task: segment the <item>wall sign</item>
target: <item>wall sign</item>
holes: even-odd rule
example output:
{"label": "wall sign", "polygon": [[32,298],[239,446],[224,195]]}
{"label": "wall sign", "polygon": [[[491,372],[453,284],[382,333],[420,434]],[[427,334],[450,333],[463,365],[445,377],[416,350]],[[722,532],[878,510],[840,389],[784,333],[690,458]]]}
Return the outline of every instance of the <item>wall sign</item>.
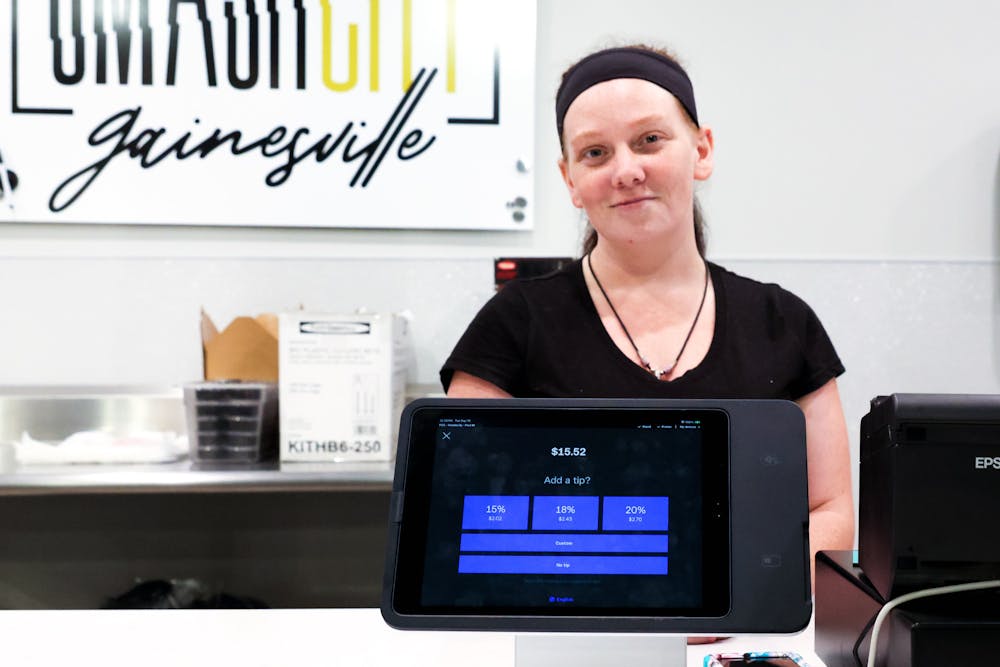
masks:
{"label": "wall sign", "polygon": [[485,3],[474,0],[9,0],[10,11],[0,10],[0,53],[10,53],[10,77],[1,76],[0,143],[0,221],[389,228],[526,229],[531,227],[535,44],[535,3],[531,0]]}

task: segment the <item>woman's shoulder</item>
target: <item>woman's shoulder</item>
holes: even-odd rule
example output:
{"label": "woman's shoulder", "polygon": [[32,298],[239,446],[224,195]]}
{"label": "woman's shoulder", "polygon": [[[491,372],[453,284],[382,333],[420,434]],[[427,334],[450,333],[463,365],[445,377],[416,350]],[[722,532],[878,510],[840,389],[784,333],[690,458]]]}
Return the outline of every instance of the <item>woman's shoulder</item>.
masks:
{"label": "woman's shoulder", "polygon": [[774,282],[765,282],[744,276],[717,265],[713,265],[713,279],[719,281],[722,289],[717,288],[717,299],[720,303],[719,311],[732,326],[747,333],[755,331],[772,339],[783,332],[792,335],[797,339],[810,339],[823,327],[815,311],[806,301],[791,291]]}
{"label": "woman's shoulder", "polygon": [[539,276],[515,279],[504,285],[497,295],[531,304],[540,301],[544,302],[552,298],[563,298],[580,290],[581,286],[585,287],[581,266],[581,260],[577,259],[558,269],[549,273]]}
{"label": "woman's shoulder", "polygon": [[720,309],[729,328],[739,334],[729,339],[733,345],[743,345],[748,351],[747,358],[756,358],[755,352],[763,343],[771,347],[768,364],[780,359],[792,371],[787,381],[788,396],[801,398],[844,372],[844,367],[827,332],[812,307],[797,295],[776,283],[767,283],[743,276],[713,264],[713,277],[721,287],[721,300],[725,305]]}
{"label": "woman's shoulder", "polygon": [[765,282],[742,275],[720,265],[710,262],[713,280],[720,282],[729,305],[761,305],[766,304],[784,309],[798,310],[809,309],[808,305],[803,299],[777,283],[771,282]]}

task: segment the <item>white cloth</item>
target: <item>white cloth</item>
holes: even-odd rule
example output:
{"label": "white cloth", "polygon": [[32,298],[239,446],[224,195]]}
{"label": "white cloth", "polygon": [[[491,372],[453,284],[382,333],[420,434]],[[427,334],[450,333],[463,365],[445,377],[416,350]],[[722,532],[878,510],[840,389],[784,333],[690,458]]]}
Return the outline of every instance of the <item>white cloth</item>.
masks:
{"label": "white cloth", "polygon": [[100,431],[84,431],[73,434],[58,444],[33,439],[27,431],[23,433],[20,441],[14,443],[16,460],[22,465],[82,463],[158,463],[175,461],[184,457],[188,450],[187,437],[178,435],[171,431],[142,431],[121,435]]}

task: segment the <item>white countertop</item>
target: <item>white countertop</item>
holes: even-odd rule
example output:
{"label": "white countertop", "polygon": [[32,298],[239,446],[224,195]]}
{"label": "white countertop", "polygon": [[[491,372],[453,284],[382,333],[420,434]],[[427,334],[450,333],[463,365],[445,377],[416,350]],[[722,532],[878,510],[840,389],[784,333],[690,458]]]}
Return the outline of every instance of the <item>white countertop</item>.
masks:
{"label": "white countertop", "polygon": [[[377,609],[309,610],[27,611],[0,611],[0,664],[15,666],[38,666],[99,665],[103,667],[215,667],[231,665],[241,667],[401,667],[514,667],[514,634],[504,633],[433,632],[397,631],[385,625]],[[687,647],[687,667],[699,667],[708,652],[785,649],[798,652],[814,667],[824,667],[813,651],[813,634],[811,625],[801,634],[789,636],[748,636],[732,638],[713,644]]]}

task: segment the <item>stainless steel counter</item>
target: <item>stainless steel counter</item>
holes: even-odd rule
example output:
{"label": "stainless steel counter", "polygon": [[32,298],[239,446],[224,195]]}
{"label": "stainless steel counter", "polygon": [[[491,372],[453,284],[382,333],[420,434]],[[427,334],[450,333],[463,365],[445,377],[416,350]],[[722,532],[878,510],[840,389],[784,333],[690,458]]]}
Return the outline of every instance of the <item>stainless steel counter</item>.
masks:
{"label": "stainless steel counter", "polygon": [[390,491],[392,483],[394,463],[390,462],[355,462],[312,464],[288,464],[254,468],[238,467],[195,469],[188,460],[169,464],[25,466],[0,474],[0,496],[124,493],[259,492],[354,491]]}
{"label": "stainless steel counter", "polygon": [[[169,463],[147,464],[66,464],[0,465],[0,496],[120,493],[150,493],[233,492],[387,491],[392,487],[393,463],[386,462],[309,463],[199,467],[187,460]],[[182,390],[178,387],[61,387],[39,386],[35,387],[0,387],[0,446],[8,446],[26,434],[38,440],[59,441],[79,431],[102,431],[124,435],[134,431],[164,431],[185,434],[185,427]]]}
{"label": "stainless steel counter", "polygon": [[[379,599],[393,463],[365,462],[198,468],[190,460],[151,464],[17,464],[0,456],[0,529],[5,546],[0,552],[0,608],[43,609],[98,609],[140,582],[196,579],[210,590],[258,600],[271,607],[308,607],[377,606]],[[0,447],[12,447],[26,432],[31,439],[59,442],[78,431],[100,431],[117,435],[146,430],[185,433],[181,388],[91,387],[0,387]]]}
{"label": "stainless steel counter", "polygon": [[18,441],[25,432],[36,440],[59,441],[79,431],[100,430],[116,433],[126,433],[134,431],[172,431],[182,436],[186,430],[181,387],[153,386],[0,386],[0,443]]}

